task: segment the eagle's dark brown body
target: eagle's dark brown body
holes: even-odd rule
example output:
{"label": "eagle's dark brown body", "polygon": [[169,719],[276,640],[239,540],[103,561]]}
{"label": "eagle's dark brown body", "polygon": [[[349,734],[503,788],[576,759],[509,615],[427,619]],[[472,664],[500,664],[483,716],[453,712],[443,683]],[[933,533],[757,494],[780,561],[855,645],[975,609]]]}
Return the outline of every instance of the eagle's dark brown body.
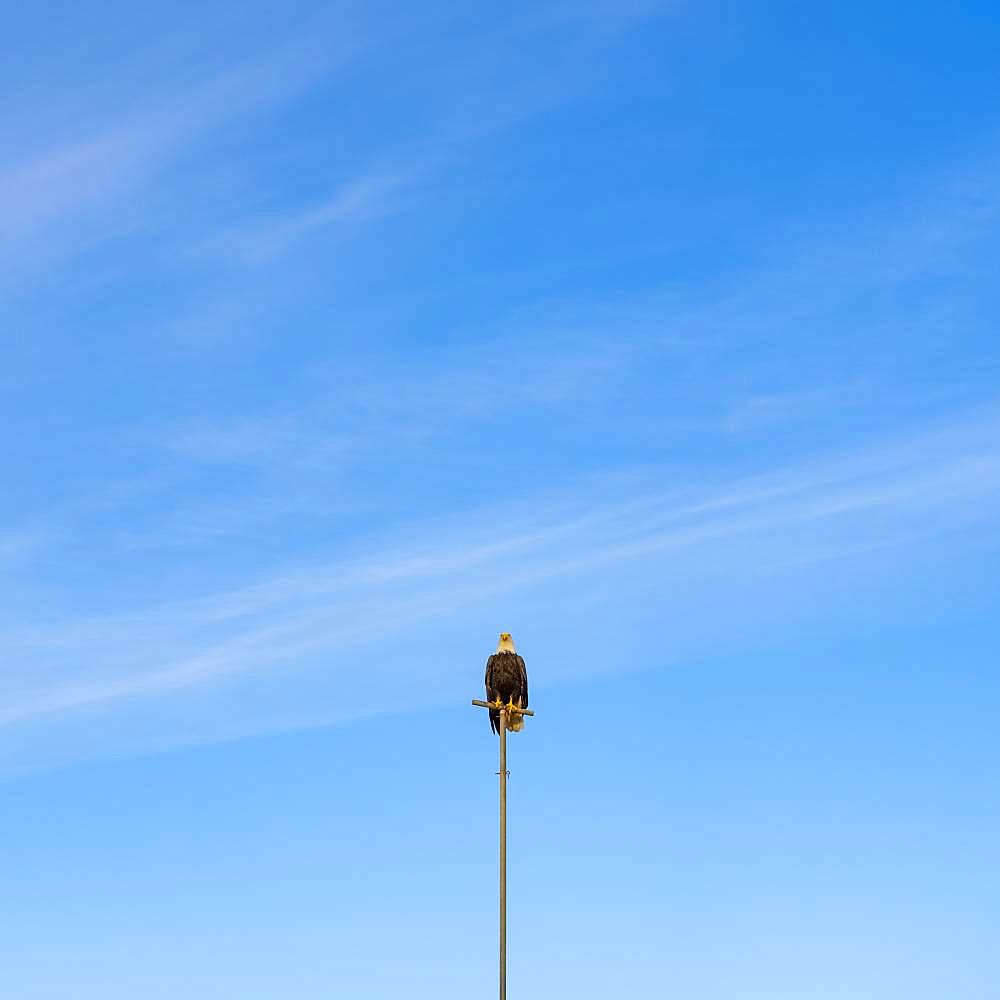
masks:
{"label": "eagle's dark brown body", "polygon": [[[521,656],[512,651],[500,650],[487,659],[485,678],[487,700],[491,702],[499,701],[505,705],[509,703],[521,708],[528,708],[528,688],[525,663]],[[499,733],[500,715],[498,710],[490,709],[489,714],[491,727],[494,733]]]}

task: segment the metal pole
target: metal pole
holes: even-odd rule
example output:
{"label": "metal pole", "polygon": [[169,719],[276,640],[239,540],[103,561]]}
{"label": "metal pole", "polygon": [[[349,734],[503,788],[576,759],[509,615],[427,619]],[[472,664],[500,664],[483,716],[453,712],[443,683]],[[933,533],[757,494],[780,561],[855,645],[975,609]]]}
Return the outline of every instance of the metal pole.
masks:
{"label": "metal pole", "polygon": [[500,905],[499,928],[499,1000],[506,1000],[506,829],[506,802],[507,780],[506,755],[506,710],[501,709],[500,718],[499,751],[500,755],[499,788],[500,797],[499,808],[499,889]]}
{"label": "metal pole", "polygon": [[[499,754],[500,758],[499,785],[500,800],[499,805],[499,889],[500,909],[499,932],[499,992],[500,1000],[506,1000],[506,827],[506,799],[507,785],[506,748],[507,719],[510,714],[516,719],[520,716],[533,716],[534,712],[528,709],[499,707]],[[473,699],[472,704],[477,707],[496,710],[499,703]]]}

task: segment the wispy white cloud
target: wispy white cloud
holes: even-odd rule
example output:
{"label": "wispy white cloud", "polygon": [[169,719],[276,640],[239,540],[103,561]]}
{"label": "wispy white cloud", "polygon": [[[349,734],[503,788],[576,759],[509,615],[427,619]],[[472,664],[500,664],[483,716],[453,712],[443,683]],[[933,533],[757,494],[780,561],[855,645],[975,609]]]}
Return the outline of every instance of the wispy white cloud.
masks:
{"label": "wispy white cloud", "polygon": [[228,259],[240,259],[249,264],[265,263],[286,252],[299,242],[317,233],[333,234],[334,238],[346,239],[355,234],[359,226],[391,215],[402,206],[401,195],[410,178],[399,173],[391,175],[373,173],[349,181],[319,203],[274,217],[242,223],[234,229],[212,236],[207,245],[216,253],[224,253]]}
{"label": "wispy white cloud", "polygon": [[[242,51],[228,59],[231,25],[220,28],[217,42],[193,47],[165,39],[159,51],[145,53],[145,63],[158,65],[152,84],[65,100],[73,115],[56,115],[57,130],[43,133],[26,152],[21,144],[0,152],[0,251],[8,284],[36,273],[41,266],[138,229],[161,233],[189,215],[184,199],[191,189],[172,191],[162,182],[169,169],[191,161],[194,151],[205,152],[219,133],[241,126],[260,130],[260,115],[309,92],[360,55],[378,49],[379,43],[413,28],[404,15],[394,24],[377,24],[345,15],[328,14],[292,29],[283,37],[268,37],[255,54]],[[260,211],[268,197],[255,190],[234,218],[188,219],[187,252],[211,249],[250,265],[269,261],[311,234],[349,235],[355,227],[401,210],[420,166],[436,169],[470,144],[574,92],[576,80],[561,74],[567,92],[555,99],[552,87],[522,87],[516,99],[499,106],[498,84],[507,92],[515,85],[506,66],[485,39],[467,56],[483,91],[471,112],[468,103],[476,85],[458,102],[451,91],[453,66],[432,89],[434,98],[426,113],[425,137],[377,149],[369,160],[384,165],[364,167],[365,152],[351,153],[332,188],[272,212]],[[609,29],[626,30],[657,11],[659,4],[549,6],[543,18],[525,15],[507,22],[508,31],[530,35],[553,25],[596,44],[607,44]],[[146,65],[121,57],[128,76],[142,75]],[[24,101],[12,111],[28,120],[35,110]],[[421,11],[419,22],[434,23],[436,14]],[[229,174],[239,166],[222,154]],[[447,33],[447,18],[437,28]],[[367,66],[358,72],[381,72]]]}
{"label": "wispy white cloud", "polygon": [[[715,379],[734,343],[751,344],[799,330],[820,331],[847,301],[869,295],[894,278],[872,267],[866,247],[907,247],[915,211],[908,196],[897,210],[835,239],[806,234],[770,246],[760,266],[728,275],[707,290],[703,287],[548,301],[501,316],[477,333],[478,344],[429,346],[421,355],[401,358],[385,350],[321,364],[305,374],[287,404],[199,418],[177,425],[142,430],[141,449],[163,463],[133,500],[156,499],[155,510],[137,527],[123,518],[103,540],[111,546],[189,548],[207,539],[241,535],[260,540],[280,520],[367,502],[357,491],[357,472],[376,460],[390,465],[419,462],[421,451],[445,442],[450,449],[458,433],[483,428],[502,431],[504,412],[527,414],[544,423],[573,407],[601,418],[627,395],[642,402],[643,421],[630,434],[648,433],[673,442],[696,435],[750,436],[836,421],[839,427],[884,405],[895,389],[885,370],[868,365],[863,376],[829,383],[824,372],[789,383],[783,351],[753,350],[735,382]],[[236,492],[209,485],[197,499],[174,496],[174,487],[195,468],[213,466],[255,471],[261,479]],[[926,195],[917,216],[934,231],[951,226],[952,201],[966,189],[959,181],[941,181],[939,193]],[[225,302],[224,316],[203,316],[205,334],[255,308],[253,293]],[[58,538],[86,532],[69,501],[52,513]],[[640,382],[646,370],[658,372],[658,392],[666,384],[678,400],[667,408],[645,394]],[[932,392],[920,391],[922,406],[962,402],[938,377]],[[331,205],[363,207],[382,188],[349,190]],[[908,250],[908,268],[933,274],[940,261],[932,251],[922,256]],[[832,283],[824,268],[831,256],[847,264]],[[959,224],[948,239],[979,238]],[[957,173],[985,177],[988,172],[982,163]],[[106,477],[101,484],[102,496],[122,492]],[[697,398],[686,399],[687,385],[697,385]],[[123,514],[130,497],[115,501]],[[856,260],[852,247],[866,251]]]}
{"label": "wispy white cloud", "polygon": [[[604,579],[648,615],[665,595],[672,595],[691,620],[672,620],[673,639],[682,646],[687,632],[704,628],[703,615],[684,593],[726,592],[727,580],[780,576],[789,570],[839,560],[859,586],[877,564],[891,571],[894,560],[943,533],[997,516],[1000,496],[1000,417],[992,410],[971,421],[811,465],[697,489],[653,487],[665,474],[646,471],[622,493],[593,482],[501,507],[409,526],[400,537],[356,544],[355,554],[316,562],[246,587],[137,612],[9,630],[0,640],[7,669],[0,719],[9,751],[17,757],[18,734],[24,725],[45,723],[58,743],[60,730],[81,712],[100,711],[105,728],[136,712],[156,715],[159,699],[168,699],[171,713],[199,715],[196,737],[181,724],[170,740],[213,739],[219,734],[199,707],[205,698],[214,703],[227,683],[253,677],[256,689],[273,690],[279,702],[323,679],[330,706],[302,705],[299,722],[375,712],[391,676],[398,698],[417,697],[410,687],[427,681],[458,697],[454,662],[440,663],[428,652],[418,677],[400,679],[390,651],[404,633],[447,643],[456,635],[456,614],[473,623],[503,607],[522,615],[521,601],[543,601],[560,610]],[[259,705],[245,720],[245,732],[277,724]],[[241,728],[232,716],[218,722],[229,736]],[[284,706],[279,724],[296,724],[295,713]],[[222,695],[221,712],[240,711]]]}
{"label": "wispy white cloud", "polygon": [[5,220],[0,238],[0,252],[22,271],[33,261],[72,252],[136,224],[137,211],[123,211],[123,205],[134,204],[134,196],[145,189],[170,165],[190,151],[190,145],[226,123],[237,123],[304,92],[341,65],[351,49],[343,42],[319,44],[314,40],[293,40],[230,66],[183,74],[181,86],[148,95],[139,106],[130,94],[108,107],[95,108],[66,135],[49,137],[48,146],[17,162],[0,165],[0,216]]}

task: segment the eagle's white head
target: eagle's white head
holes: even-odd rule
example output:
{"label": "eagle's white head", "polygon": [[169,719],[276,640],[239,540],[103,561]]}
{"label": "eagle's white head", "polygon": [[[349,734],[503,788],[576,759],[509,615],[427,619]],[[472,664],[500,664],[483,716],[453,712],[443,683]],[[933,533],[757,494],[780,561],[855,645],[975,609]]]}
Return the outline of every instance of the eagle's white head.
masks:
{"label": "eagle's white head", "polygon": [[516,653],[516,649],[511,634],[507,632],[504,632],[499,634],[499,642],[495,653],[506,652]]}

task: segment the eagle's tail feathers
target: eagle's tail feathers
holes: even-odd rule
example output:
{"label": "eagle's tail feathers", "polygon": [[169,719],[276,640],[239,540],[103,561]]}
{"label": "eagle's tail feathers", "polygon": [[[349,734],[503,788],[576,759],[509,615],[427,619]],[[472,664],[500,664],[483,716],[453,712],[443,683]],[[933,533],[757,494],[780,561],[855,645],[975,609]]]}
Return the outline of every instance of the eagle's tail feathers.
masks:
{"label": "eagle's tail feathers", "polygon": [[520,732],[524,727],[524,716],[519,713],[511,713],[507,718],[507,729],[512,732]]}

